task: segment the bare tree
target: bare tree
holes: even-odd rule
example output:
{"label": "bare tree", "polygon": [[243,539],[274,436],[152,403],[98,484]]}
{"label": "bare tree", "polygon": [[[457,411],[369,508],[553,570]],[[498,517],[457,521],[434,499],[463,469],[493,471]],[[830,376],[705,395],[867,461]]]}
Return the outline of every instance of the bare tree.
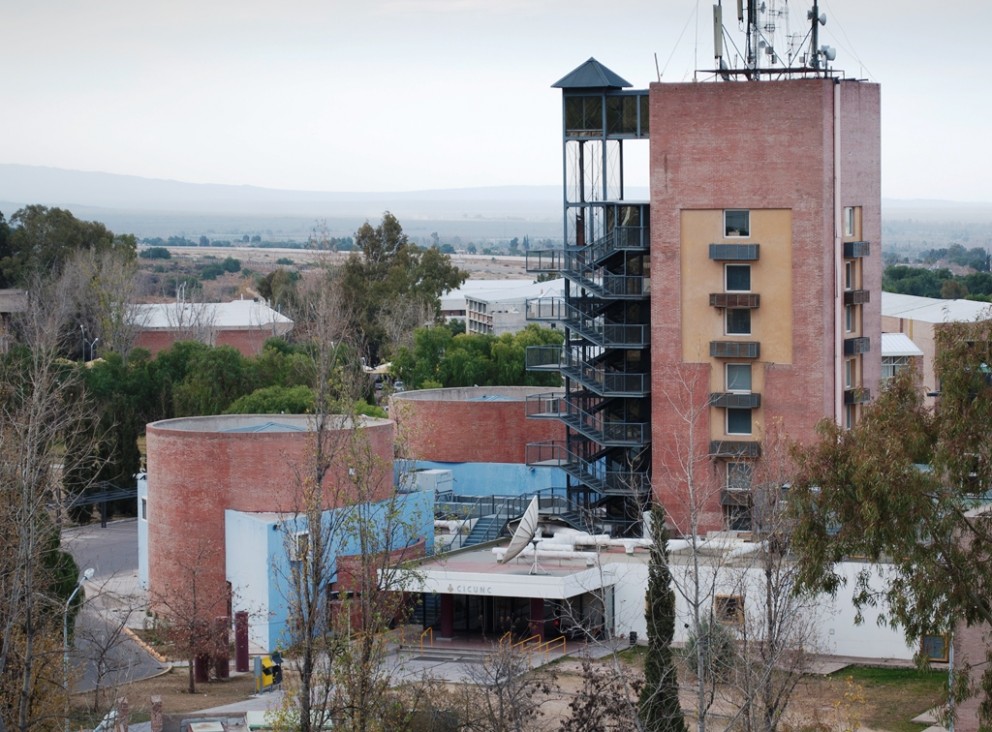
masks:
{"label": "bare tree", "polygon": [[308,332],[313,360],[312,384],[315,406],[311,419],[310,444],[304,458],[291,464],[294,490],[286,512],[293,518],[283,522],[285,547],[291,559],[287,582],[291,617],[288,641],[293,647],[299,687],[288,698],[283,717],[304,732],[332,723],[359,731],[376,728],[385,710],[388,681],[383,664],[386,647],[382,632],[403,615],[403,604],[396,568],[409,557],[417,530],[406,507],[407,499],[394,490],[392,464],[372,442],[355,407],[366,384],[350,334],[343,329],[347,321],[337,291],[325,286],[310,292]]}
{"label": "bare tree", "polygon": [[[87,622],[80,624],[76,631],[77,645],[82,655],[93,667],[95,679],[92,695],[91,710],[97,712],[101,710],[104,699],[115,700],[122,682],[129,679],[130,671],[136,660],[133,653],[128,651],[128,636],[126,632],[131,617],[137,612],[143,610],[145,603],[143,598],[136,596],[115,596],[112,610],[90,610]],[[108,594],[107,582],[101,587],[90,591],[87,606],[98,601],[101,596]]]}
{"label": "bare tree", "polygon": [[60,448],[66,436],[76,431],[84,418],[75,369],[62,358],[70,329],[71,297],[64,279],[36,280],[29,289],[29,306],[13,323],[20,347],[12,349],[0,362],[0,521],[5,528],[0,539],[0,730],[46,727],[61,718],[66,700],[60,661],[64,612],[74,616],[74,608],[65,607],[79,575],[73,559],[59,549],[59,509],[63,499],[60,483]]}
{"label": "bare tree", "polygon": [[458,707],[461,729],[471,732],[522,732],[547,729],[546,723],[542,722],[544,701],[558,687],[554,674],[546,670],[532,670],[530,660],[525,653],[508,642],[494,644],[493,651],[479,664],[466,666],[466,677],[471,684],[462,688]]}
{"label": "bare tree", "polygon": [[142,324],[142,314],[146,312],[134,306],[138,290],[137,261],[132,252],[124,250],[98,250],[82,249],[73,255],[66,272],[78,282],[76,290],[77,308],[85,329],[84,338],[90,342],[98,338],[104,348],[117,352],[126,362]]}
{"label": "bare tree", "polygon": [[225,638],[218,633],[215,618],[227,616],[228,598],[211,591],[212,585],[205,576],[208,558],[220,550],[213,542],[202,539],[192,543],[174,547],[169,562],[180,570],[174,581],[165,582],[153,592],[152,604],[160,608],[166,637],[173,646],[177,654],[188,662],[188,680],[187,689],[190,694],[196,693],[196,666],[199,661],[202,665],[211,658],[226,657],[229,652]]}

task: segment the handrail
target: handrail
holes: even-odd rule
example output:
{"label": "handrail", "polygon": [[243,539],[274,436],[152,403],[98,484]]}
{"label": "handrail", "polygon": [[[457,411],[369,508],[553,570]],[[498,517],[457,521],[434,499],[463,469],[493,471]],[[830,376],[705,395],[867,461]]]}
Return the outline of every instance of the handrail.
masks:
{"label": "handrail", "polygon": [[549,653],[552,651],[554,646],[560,645],[563,654],[567,654],[567,642],[566,637],[563,635],[556,638],[554,638],[543,643],[537,647],[538,651]]}
{"label": "handrail", "polygon": [[538,641],[538,648],[542,638],[540,634],[536,634],[532,636],[512,644],[510,647],[514,649],[523,646],[525,649],[529,649],[527,644],[534,640]]}
{"label": "handrail", "polygon": [[424,649],[424,637],[429,635],[429,646],[433,648],[433,643],[434,639],[433,634],[433,628],[429,626],[420,635],[420,650],[423,651]]}
{"label": "handrail", "polygon": [[511,631],[507,631],[504,635],[500,637],[499,642],[500,645],[504,644],[508,640],[512,642],[512,629]]}

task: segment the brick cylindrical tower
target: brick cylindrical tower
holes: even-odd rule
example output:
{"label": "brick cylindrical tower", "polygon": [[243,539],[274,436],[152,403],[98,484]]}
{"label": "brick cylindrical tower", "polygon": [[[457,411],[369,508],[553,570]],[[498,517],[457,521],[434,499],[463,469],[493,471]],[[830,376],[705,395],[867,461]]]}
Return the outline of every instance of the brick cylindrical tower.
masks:
{"label": "brick cylindrical tower", "polygon": [[[311,417],[299,415],[227,415],[163,420],[147,426],[149,587],[153,603],[166,611],[172,598],[195,589],[212,618],[218,612],[216,598],[227,599],[225,564],[225,510],[299,513],[304,509],[300,490],[306,475],[312,475],[317,437]],[[331,463],[324,477],[321,504],[326,509],[356,501],[380,501],[393,492],[393,421],[366,417],[356,424],[343,417],[332,417],[332,426],[324,431],[323,448]]]}

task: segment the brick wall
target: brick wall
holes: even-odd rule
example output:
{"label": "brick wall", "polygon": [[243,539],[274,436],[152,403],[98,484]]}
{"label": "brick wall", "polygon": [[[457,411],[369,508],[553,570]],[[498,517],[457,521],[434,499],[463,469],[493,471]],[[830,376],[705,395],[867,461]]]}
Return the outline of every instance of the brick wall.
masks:
{"label": "brick wall", "polygon": [[[684,466],[688,455],[686,417],[672,405],[703,391],[684,384],[684,373],[692,373],[691,381],[709,381],[709,369],[723,363],[714,361],[683,368],[682,332],[700,324],[686,321],[681,302],[684,275],[681,259],[680,211],[690,209],[788,209],[792,220],[792,269],[781,276],[792,279],[792,356],[787,363],[761,363],[764,373],[762,408],[755,413],[756,439],[761,439],[760,425],[776,424],[789,439],[813,440],[816,421],[834,414],[835,385],[834,368],[834,80],[823,79],[755,83],[652,84],[650,91],[651,126],[650,177],[652,209],[651,218],[653,477],[656,491],[679,525],[686,525],[688,512]],[[842,204],[863,206],[864,238],[872,242],[871,256],[865,265],[864,288],[872,290],[871,304],[865,308],[865,333],[872,338],[872,350],[865,362],[865,383],[875,391],[879,374],[881,261],[879,177],[879,86],[841,81],[842,144],[841,148]],[[719,491],[717,486],[707,494],[702,530],[719,528]],[[697,425],[692,438],[692,455],[704,458],[702,433],[709,434],[709,426]],[[719,471],[704,461],[694,460],[695,474],[719,481]],[[775,329],[774,319],[762,312],[762,329]]]}
{"label": "brick wall", "polygon": [[[398,394],[393,397],[391,416],[398,422],[398,430],[405,454],[414,459],[441,462],[523,463],[527,460],[525,447],[529,443],[564,439],[564,425],[556,420],[526,418],[526,396],[552,391],[545,387],[474,387],[470,388],[428,390]],[[502,399],[498,401],[479,401],[486,396]]]}
{"label": "brick wall", "polygon": [[[305,469],[313,452],[313,432],[287,432],[231,433],[224,429],[273,421],[307,427],[307,417],[283,415],[259,416],[232,415],[221,417],[199,417],[159,421],[147,427],[149,585],[153,600],[185,591],[194,568],[198,575],[198,590],[205,597],[226,597],[224,511],[228,509],[252,512],[293,511],[300,509],[296,471]],[[354,465],[359,476],[367,476],[368,500],[382,500],[392,493],[393,422],[386,420],[368,420],[360,430],[339,429],[330,433],[331,468],[325,478],[324,509],[354,500],[357,495],[347,470]]]}

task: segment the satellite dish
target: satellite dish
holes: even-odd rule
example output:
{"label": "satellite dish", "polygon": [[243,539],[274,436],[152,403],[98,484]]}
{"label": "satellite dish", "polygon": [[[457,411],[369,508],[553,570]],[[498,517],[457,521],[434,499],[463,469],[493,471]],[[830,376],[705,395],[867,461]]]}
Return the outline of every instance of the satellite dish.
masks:
{"label": "satellite dish", "polygon": [[821,52],[828,61],[834,61],[836,58],[836,51],[833,47],[826,45],[820,47]]}
{"label": "satellite dish", "polygon": [[539,498],[535,495],[524,513],[518,526],[503,556],[497,558],[497,563],[506,563],[518,556],[530,543],[535,536],[538,527],[539,511]]}

